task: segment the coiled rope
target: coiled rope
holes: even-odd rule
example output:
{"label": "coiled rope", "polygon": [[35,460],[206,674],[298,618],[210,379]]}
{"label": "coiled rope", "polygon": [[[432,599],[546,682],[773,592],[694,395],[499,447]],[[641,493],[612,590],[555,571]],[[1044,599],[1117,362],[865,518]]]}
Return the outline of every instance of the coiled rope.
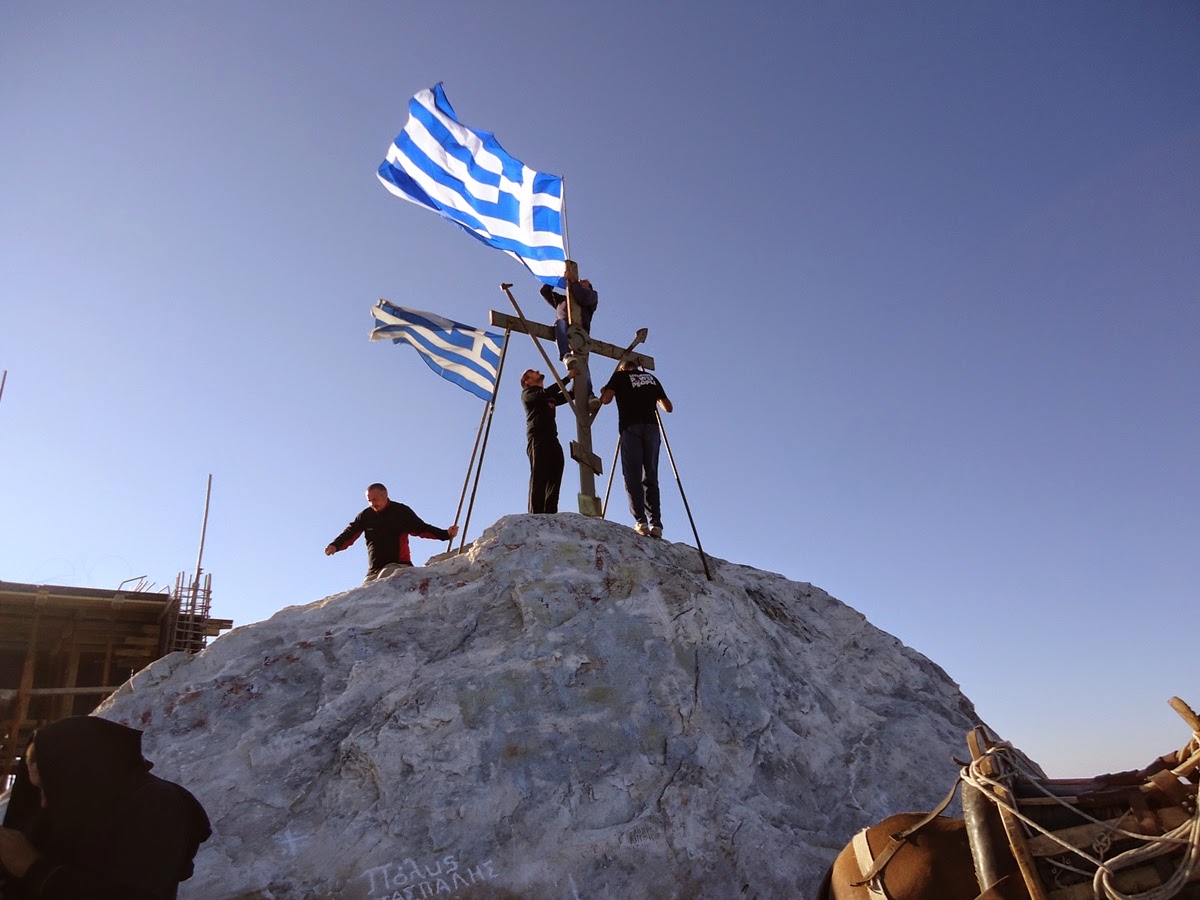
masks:
{"label": "coiled rope", "polygon": [[[1200,797],[1189,821],[1163,835],[1149,835],[1130,831],[1100,820],[1073,806],[1044,787],[1041,778],[1025,765],[1023,755],[1009,742],[998,742],[962,769],[960,776],[963,781],[976,787],[992,802],[1055,843],[1094,866],[1093,893],[1096,900],[1168,900],[1176,895],[1200,867]],[[1020,779],[1076,815],[1105,829],[1106,836],[1119,835],[1142,842],[1139,846],[1104,861],[1063,840],[1022,813],[1015,804],[1005,799],[1004,794],[1013,795],[1012,784],[1013,779]],[[1113,887],[1112,880],[1120,870],[1172,852],[1181,847],[1185,848],[1181,860],[1171,877],[1161,885],[1137,894],[1125,894]],[[1194,770],[1200,761],[1200,735],[1196,735],[1197,748],[1185,762],[1170,771],[1177,777]],[[998,778],[988,775],[985,770],[992,768],[1007,772]],[[986,762],[994,757],[997,761],[990,766]]]}

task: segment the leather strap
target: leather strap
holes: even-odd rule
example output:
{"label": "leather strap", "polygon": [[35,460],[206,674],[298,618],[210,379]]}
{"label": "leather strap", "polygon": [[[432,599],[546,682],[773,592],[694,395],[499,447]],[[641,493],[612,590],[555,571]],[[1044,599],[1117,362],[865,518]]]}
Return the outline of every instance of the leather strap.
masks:
{"label": "leather strap", "polygon": [[[958,790],[960,780],[956,779],[950,791],[942,801],[930,812],[923,818],[913,825],[903,831],[891,836],[888,844],[871,866],[870,870],[864,870],[860,859],[860,870],[864,871],[862,881],[852,883],[852,886],[861,886],[870,882],[879,874],[897,851],[905,844],[908,837],[922,829],[939,816],[949,806]],[[866,844],[865,830],[862,834],[862,844]],[[869,857],[869,846],[866,851]]]}
{"label": "leather strap", "polygon": [[875,872],[874,863],[867,839],[868,828],[864,828],[854,836],[851,843],[853,848],[860,873],[864,875],[864,881],[851,883],[855,886],[866,885],[871,896],[875,898],[884,898],[884,900],[891,900],[883,887],[882,880],[878,874],[870,874]]}

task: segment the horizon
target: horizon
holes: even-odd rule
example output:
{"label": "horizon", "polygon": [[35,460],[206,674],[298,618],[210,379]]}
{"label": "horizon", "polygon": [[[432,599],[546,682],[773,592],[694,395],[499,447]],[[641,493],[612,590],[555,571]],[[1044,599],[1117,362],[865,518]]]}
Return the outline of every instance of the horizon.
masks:
{"label": "horizon", "polygon": [[[213,576],[213,614],[244,625],[358,585],[366,568],[363,549],[325,557],[322,549],[364,505],[364,486],[378,480],[431,525],[451,525],[484,406],[432,373],[410,348],[368,340],[377,299],[484,327],[507,282],[530,319],[551,321],[532,275],[437,216],[388,194],[375,174],[416,93],[440,81],[464,125],[490,131],[525,166],[565,176],[572,256],[601,295],[591,335],[623,348],[640,327],[675,411],[662,418],[706,553],[819,586],[946,670],[988,723],[1057,777],[1140,767],[1183,743],[1183,726],[1166,700],[1200,685],[1200,663],[1176,634],[1196,600],[1192,567],[1200,541],[1200,351],[1200,180],[1200,6],[1178,0],[1151,6],[1020,0],[1003,6],[679,3],[572,8],[531,0],[501,9],[448,1],[433,16],[385,3],[276,10],[217,1],[205,13],[138,1],[112,8],[15,0],[0,38],[0,114],[9,127],[0,152],[0,369],[8,372],[0,402],[0,578],[21,583],[112,587],[141,575],[164,586],[195,567],[207,474],[214,480],[203,568]],[[514,373],[544,364],[526,336],[513,334],[468,541],[501,516],[526,510],[524,427]],[[667,459],[660,462],[666,540],[693,542]],[[602,495],[612,460],[617,418],[607,406],[593,426]],[[568,458],[559,509],[574,510],[577,478]],[[618,478],[607,517],[632,526]],[[414,563],[445,546],[414,539]]]}

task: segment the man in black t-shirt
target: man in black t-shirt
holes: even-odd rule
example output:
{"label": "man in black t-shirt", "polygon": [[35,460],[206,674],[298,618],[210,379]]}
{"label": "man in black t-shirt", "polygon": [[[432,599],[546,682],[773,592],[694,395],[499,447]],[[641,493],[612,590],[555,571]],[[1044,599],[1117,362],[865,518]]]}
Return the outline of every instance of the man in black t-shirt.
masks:
{"label": "man in black t-shirt", "polygon": [[659,382],[651,373],[643,372],[634,360],[623,360],[617,370],[601,392],[600,404],[607,404],[616,398],[618,410],[622,471],[631,512],[635,520],[634,530],[639,534],[662,537],[660,497],[657,471],[661,437],[657,416],[657,407],[670,414],[674,407]]}
{"label": "man in black t-shirt", "polygon": [[[564,456],[557,432],[555,407],[569,402],[557,383],[545,388],[545,374],[530,368],[521,376],[522,400],[527,420],[527,452],[531,469],[528,504],[530,513],[557,513],[564,463]],[[569,383],[572,377],[569,373],[564,383]]]}
{"label": "man in black t-shirt", "polygon": [[369,504],[325,549],[325,555],[330,556],[351,546],[361,534],[365,534],[368,553],[369,567],[364,583],[388,576],[402,568],[412,566],[408,539],[410,535],[430,539],[449,541],[459,532],[457,524],[446,530],[427,524],[406,505],[389,500],[386,486],[380,483],[374,483],[366,489],[366,498]]}

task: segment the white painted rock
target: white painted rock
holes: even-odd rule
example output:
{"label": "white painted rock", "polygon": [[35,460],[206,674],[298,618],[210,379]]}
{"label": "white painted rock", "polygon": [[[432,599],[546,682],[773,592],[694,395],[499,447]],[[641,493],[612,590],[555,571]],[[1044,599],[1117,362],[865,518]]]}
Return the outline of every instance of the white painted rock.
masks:
{"label": "white painted rock", "polygon": [[809,895],[852,831],[900,810],[929,810],[953,782],[966,731],[979,723],[971,704],[941,669],[818,588],[712,558],[707,582],[695,548],[641,537],[612,522],[560,514],[509,516],[496,523],[465,553],[238,628],[195,657],[175,653],[142,671],[98,712],[145,731],[145,752],[161,775],[182,782],[202,800],[215,826],[181,898],[603,898],[790,898]]}

